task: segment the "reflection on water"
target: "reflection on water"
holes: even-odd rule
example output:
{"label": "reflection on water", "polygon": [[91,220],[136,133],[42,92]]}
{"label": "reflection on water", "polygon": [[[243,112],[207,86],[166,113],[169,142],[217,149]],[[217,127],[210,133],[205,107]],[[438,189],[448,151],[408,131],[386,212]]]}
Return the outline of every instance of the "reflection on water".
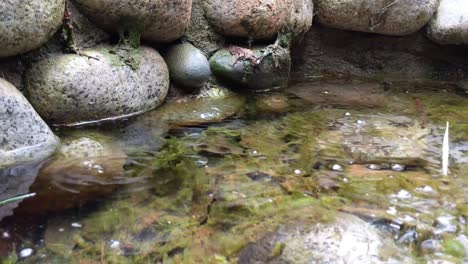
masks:
{"label": "reflection on water", "polygon": [[[208,99],[191,99],[168,103],[164,108],[123,123],[73,131],[60,131],[62,147],[55,157],[40,164],[22,166],[0,171],[1,200],[30,192],[38,193],[35,197],[0,208],[0,253],[5,261],[39,263],[416,263],[460,263],[468,261],[467,219],[468,215],[468,109],[465,98],[449,90],[426,92],[403,92],[376,84],[356,83],[302,84],[291,88],[290,93],[230,98],[216,98],[210,106]],[[441,163],[443,133],[446,120],[453,125],[450,175],[442,178]]]}

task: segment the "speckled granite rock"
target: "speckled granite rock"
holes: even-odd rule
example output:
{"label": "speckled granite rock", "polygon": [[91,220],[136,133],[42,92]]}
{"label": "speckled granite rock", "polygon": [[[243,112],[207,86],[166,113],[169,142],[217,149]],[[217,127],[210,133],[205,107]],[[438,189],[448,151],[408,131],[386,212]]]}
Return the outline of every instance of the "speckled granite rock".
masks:
{"label": "speckled granite rock", "polygon": [[211,74],[210,66],[207,58],[201,51],[189,43],[172,46],[165,57],[170,73],[171,78],[175,83],[188,88],[198,88],[207,82]]}
{"label": "speckled granite rock", "polygon": [[0,2],[0,40],[1,46],[0,53],[0,57],[4,57],[11,56],[27,52],[37,48],[46,42],[58,29],[61,25],[65,6],[65,0],[4,0]]}
{"label": "speckled granite rock", "polygon": [[132,34],[136,32],[141,31],[143,38],[149,41],[160,42],[171,42],[181,37],[184,33],[190,21],[192,2],[191,0],[150,0],[138,1],[137,5],[135,1],[127,0],[116,1],[112,0],[75,0],[81,10],[86,14],[91,17],[94,22],[105,29],[116,32],[124,32]]}
{"label": "speckled granite rock", "polygon": [[83,51],[83,55],[67,54],[58,54],[34,64],[26,74],[26,88],[29,94],[29,99],[39,113],[46,119],[56,124],[69,124],[95,121],[138,114],[155,108],[160,105],[167,95],[169,84],[169,75],[167,67],[164,61],[157,51],[151,48],[145,47],[120,54],[119,50],[104,46]]}
{"label": "speckled granite rock", "polygon": [[317,12],[318,21],[325,26],[340,29],[399,36],[408,35],[416,32],[429,22],[437,7],[438,0],[399,0],[401,1],[390,0],[316,0],[315,5]]}
{"label": "speckled granite rock", "polygon": [[462,0],[441,0],[436,14],[430,23],[427,31],[429,38],[440,44],[468,44],[468,1]]}
{"label": "speckled granite rock", "polygon": [[313,10],[312,1],[308,0],[245,0],[241,1],[235,0],[222,1],[214,0],[203,0],[207,20],[216,31],[226,36],[243,37],[251,37],[255,39],[268,39],[273,38],[284,28],[289,27],[300,32],[305,32],[311,26]]}
{"label": "speckled granite rock", "polygon": [[58,145],[59,141],[26,99],[12,84],[0,78],[0,168],[12,166],[16,164],[30,162],[46,158],[52,154]]}

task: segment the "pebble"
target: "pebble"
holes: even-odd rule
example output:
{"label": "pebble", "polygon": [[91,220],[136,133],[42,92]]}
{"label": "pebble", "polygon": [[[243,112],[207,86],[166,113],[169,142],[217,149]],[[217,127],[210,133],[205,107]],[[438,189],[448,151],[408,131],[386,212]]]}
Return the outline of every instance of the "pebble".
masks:
{"label": "pebble", "polygon": [[369,164],[371,165],[367,166],[368,169],[373,170],[380,170],[382,169],[381,166],[374,164]]}
{"label": "pebble", "polygon": [[393,164],[391,167],[391,168],[393,171],[397,171],[400,172],[405,170],[406,168],[406,166],[405,165],[397,164]]}
{"label": "pebble", "polygon": [[30,248],[25,248],[20,251],[19,256],[21,258],[26,258],[32,256],[34,254],[34,250]]}
{"label": "pebble", "polygon": [[332,166],[332,170],[334,171],[338,171],[340,172],[344,171],[344,169],[341,165],[337,164],[335,164]]}

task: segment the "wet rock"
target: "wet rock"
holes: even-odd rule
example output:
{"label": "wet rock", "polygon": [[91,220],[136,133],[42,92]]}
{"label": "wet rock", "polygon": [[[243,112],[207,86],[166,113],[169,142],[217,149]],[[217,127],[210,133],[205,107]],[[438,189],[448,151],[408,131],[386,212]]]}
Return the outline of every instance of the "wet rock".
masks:
{"label": "wet rock", "polygon": [[86,132],[76,132],[63,138],[61,146],[54,160],[45,165],[41,170],[36,180],[31,188],[31,192],[36,192],[36,196],[23,202],[19,208],[15,211],[18,214],[43,214],[49,212],[55,212],[82,205],[99,197],[109,194],[119,185],[128,183],[129,179],[125,178],[123,167],[126,159],[126,155],[122,151],[114,139],[105,135],[97,133]]}
{"label": "wet rock", "polygon": [[112,0],[76,0],[79,7],[84,13],[91,17],[94,22],[107,30],[130,36],[132,38],[137,38],[141,37],[146,40],[156,42],[171,42],[183,36],[190,21],[192,0],[165,0],[159,1],[151,0],[136,4],[132,1],[127,0],[116,2]]}
{"label": "wet rock", "polygon": [[375,170],[382,169],[382,166],[371,165],[388,163],[394,165],[390,168],[400,172],[406,165],[421,166],[428,166],[434,168],[439,166],[440,149],[437,145],[440,139],[440,135],[434,134],[434,127],[427,126],[423,127],[420,122],[405,116],[397,116],[380,114],[378,115],[355,115],[352,119],[346,118],[339,118],[332,124],[333,130],[324,133],[318,138],[322,151],[326,152],[329,148],[332,153],[334,148],[343,149],[348,159],[360,164],[371,164],[368,169]]}
{"label": "wet rock", "polygon": [[169,84],[169,75],[167,67],[164,61],[157,51],[147,47],[142,47],[136,50],[121,50],[105,46],[84,51],[80,55],[70,54],[57,54],[34,64],[26,74],[26,86],[31,102],[43,117],[56,124],[67,124],[96,121],[104,119],[114,119],[138,114],[155,108],[160,105],[167,95]]}
{"label": "wet rock", "polygon": [[204,7],[207,19],[215,30],[220,33],[227,36],[242,37],[250,37],[256,39],[269,39],[273,38],[283,29],[289,28],[291,31],[302,32],[306,32],[312,23],[313,11],[312,1],[302,0],[275,0],[261,1],[249,0],[240,2],[238,1],[226,1],[204,0]]}
{"label": "wet rock", "polygon": [[[291,226],[282,226],[277,231],[266,236],[257,242],[249,245],[241,251],[239,258],[239,263],[358,263],[397,263],[397,261],[410,260],[408,256],[401,254],[391,238],[386,237],[376,229],[372,227],[362,220],[352,215],[344,214],[338,214],[334,222],[323,224],[318,224],[306,226],[302,224]],[[283,245],[282,251],[274,253],[279,244]]]}
{"label": "wet rock", "polygon": [[154,120],[153,122],[161,122],[168,123],[171,128],[178,128],[186,126],[194,126],[220,122],[228,118],[241,113],[245,105],[246,101],[244,97],[219,87],[213,87],[206,93],[212,93],[196,98],[190,97],[180,98],[169,102],[156,111],[150,113],[147,117]]}
{"label": "wet rock", "polygon": [[0,43],[2,43],[2,48],[0,51],[0,57],[7,57],[27,52],[37,48],[46,42],[59,28],[62,22],[65,5],[65,0],[30,0],[20,1],[8,0],[0,3],[0,37]]}
{"label": "wet rock", "polygon": [[198,88],[204,85],[208,80],[211,74],[210,66],[208,60],[202,52],[189,43],[172,46],[165,57],[169,70],[171,78],[175,83],[188,88]]}
{"label": "wet rock", "polygon": [[368,0],[364,1],[354,0],[344,2],[337,0],[317,0],[316,4],[318,19],[322,25],[340,29],[375,33],[398,36],[408,35],[417,32],[429,21],[436,10],[438,2],[437,0],[406,0],[402,1],[386,0]]}
{"label": "wet rock", "polygon": [[41,160],[46,158],[52,154],[58,145],[59,141],[26,99],[12,84],[0,78],[0,168],[11,166],[18,164]]}
{"label": "wet rock", "polygon": [[255,91],[262,91],[288,87],[291,63],[290,54],[288,50],[278,45],[271,45],[263,48],[247,49],[233,46],[221,50],[214,54],[210,61],[211,69],[214,75],[222,80],[234,83]]}
{"label": "wet rock", "polygon": [[441,0],[436,14],[431,21],[427,29],[428,36],[437,43],[444,44],[468,44],[468,2],[461,0]]}
{"label": "wet rock", "polygon": [[[30,187],[35,180],[41,167],[41,164],[33,163],[34,164],[23,165],[11,168],[5,169],[0,169],[0,201],[1,201],[15,197],[29,193]],[[22,201],[21,200],[14,202],[10,203],[0,206],[0,221],[5,217],[13,215],[13,209],[17,207]]]}

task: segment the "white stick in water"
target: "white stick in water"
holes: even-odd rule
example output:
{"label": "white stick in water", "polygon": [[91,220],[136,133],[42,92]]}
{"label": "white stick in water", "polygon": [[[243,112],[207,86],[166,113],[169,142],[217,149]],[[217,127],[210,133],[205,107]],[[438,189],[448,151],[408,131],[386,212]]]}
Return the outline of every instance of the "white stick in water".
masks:
{"label": "white stick in water", "polygon": [[449,157],[449,122],[447,122],[446,130],[445,133],[443,141],[442,156],[442,167],[443,175],[446,176],[448,175]]}

